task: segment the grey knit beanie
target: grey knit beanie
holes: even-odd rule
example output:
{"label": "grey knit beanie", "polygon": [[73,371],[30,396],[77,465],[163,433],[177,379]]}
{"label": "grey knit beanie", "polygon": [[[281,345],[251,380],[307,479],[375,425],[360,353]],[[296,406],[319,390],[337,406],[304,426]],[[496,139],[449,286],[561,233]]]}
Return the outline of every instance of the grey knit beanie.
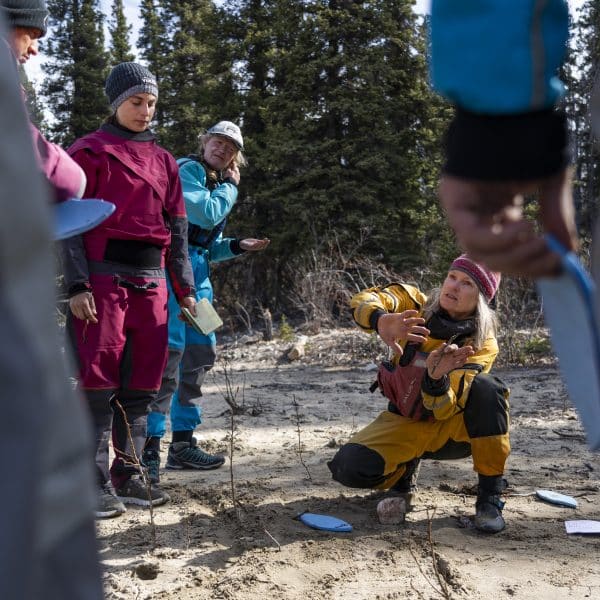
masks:
{"label": "grey knit beanie", "polygon": [[19,27],[30,28],[36,28],[42,32],[40,37],[46,34],[47,29],[48,11],[46,7],[45,0],[0,0],[0,6],[7,24],[11,28]]}
{"label": "grey knit beanie", "polygon": [[130,96],[141,93],[148,93],[158,97],[158,88],[155,76],[145,67],[137,63],[131,62],[127,62],[119,64],[113,68],[108,77],[105,84],[105,92],[108,97],[111,108],[116,111],[120,104]]}

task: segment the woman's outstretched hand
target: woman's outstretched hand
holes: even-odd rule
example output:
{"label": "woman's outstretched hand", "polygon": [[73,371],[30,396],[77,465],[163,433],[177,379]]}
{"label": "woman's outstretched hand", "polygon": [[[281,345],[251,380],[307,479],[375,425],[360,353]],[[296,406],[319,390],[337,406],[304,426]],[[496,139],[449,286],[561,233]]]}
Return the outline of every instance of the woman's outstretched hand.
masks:
{"label": "woman's outstretched hand", "polygon": [[254,252],[263,250],[270,244],[270,239],[266,238],[261,239],[249,238],[245,238],[240,241],[240,246],[243,250],[248,251]]}
{"label": "woman's outstretched hand", "polygon": [[377,330],[382,340],[397,354],[401,356],[403,354],[403,350],[399,342],[411,342],[424,343],[430,332],[424,325],[425,321],[422,317],[417,316],[419,313],[415,310],[407,310],[399,313],[388,313],[380,316],[377,325]]}
{"label": "woman's outstretched hand", "polygon": [[455,344],[444,344],[430,353],[426,361],[427,370],[430,378],[436,380],[441,378],[454,369],[460,368],[467,362],[468,358],[474,354],[474,349],[470,346],[459,347]]}

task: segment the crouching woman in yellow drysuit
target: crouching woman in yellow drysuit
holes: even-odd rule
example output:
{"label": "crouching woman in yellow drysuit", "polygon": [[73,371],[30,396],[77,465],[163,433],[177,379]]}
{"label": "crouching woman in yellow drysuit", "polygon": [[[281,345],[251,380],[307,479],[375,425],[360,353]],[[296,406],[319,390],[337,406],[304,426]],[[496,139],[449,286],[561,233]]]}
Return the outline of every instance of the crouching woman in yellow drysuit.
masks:
{"label": "crouching woman in yellow drysuit", "polygon": [[395,353],[393,362],[381,364],[378,375],[378,386],[389,402],[388,409],[343,445],[328,465],[335,480],[349,487],[388,489],[405,496],[410,508],[421,458],[457,458],[472,455],[474,468],[480,477],[474,523],[478,529],[492,533],[501,531],[505,526],[500,495],[506,483],[502,476],[510,448],[509,437],[508,390],[499,379],[488,373],[498,352],[495,315],[490,305],[498,289],[500,276],[463,255],[454,260],[441,287],[428,297],[415,287],[404,284],[391,284],[385,287],[364,290],[353,297],[351,303],[355,322],[366,331],[375,331]]}

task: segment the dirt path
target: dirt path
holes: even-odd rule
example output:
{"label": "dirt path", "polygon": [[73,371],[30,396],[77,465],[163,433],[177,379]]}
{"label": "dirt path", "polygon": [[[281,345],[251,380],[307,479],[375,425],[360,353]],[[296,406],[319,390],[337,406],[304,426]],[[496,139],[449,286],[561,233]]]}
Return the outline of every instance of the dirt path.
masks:
{"label": "dirt path", "polygon": [[[511,387],[512,451],[506,476],[510,485],[506,495],[506,530],[495,536],[485,536],[468,526],[474,504],[473,487],[477,480],[470,460],[425,462],[421,471],[418,507],[401,526],[381,526],[375,515],[376,501],[370,493],[346,489],[331,481],[326,463],[351,432],[367,424],[383,407],[382,397],[367,392],[374,375],[365,368],[372,349],[361,333],[344,331],[311,337],[305,362],[288,363],[282,359],[286,345],[271,343],[224,349],[238,403],[243,401],[248,413],[234,418],[233,481],[240,509],[232,509],[230,462],[218,471],[199,473],[165,471],[161,478],[173,501],[154,511],[154,536],[147,510],[132,508],[121,518],[98,522],[108,599],[302,599],[535,599],[552,600],[600,598],[600,538],[565,535],[564,520],[574,518],[600,519],[600,459],[587,451],[582,431],[554,367],[496,371]],[[198,431],[204,448],[229,452],[230,416],[223,398],[224,378],[222,361],[206,387],[203,425]],[[311,530],[293,518],[303,510],[336,515],[353,524],[353,533],[335,534]],[[551,489],[577,497],[579,508],[569,509],[542,503],[533,495],[536,489]]]}

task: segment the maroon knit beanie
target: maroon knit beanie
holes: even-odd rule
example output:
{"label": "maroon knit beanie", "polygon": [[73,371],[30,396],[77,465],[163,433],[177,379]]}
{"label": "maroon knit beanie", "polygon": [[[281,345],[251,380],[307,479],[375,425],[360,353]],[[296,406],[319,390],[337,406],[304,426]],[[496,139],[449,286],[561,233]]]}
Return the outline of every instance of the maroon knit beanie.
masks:
{"label": "maroon knit beanie", "polygon": [[483,265],[472,260],[465,253],[455,259],[451,265],[449,270],[458,270],[463,272],[470,276],[475,282],[479,289],[486,299],[488,303],[493,299],[498,289],[501,278],[501,274],[497,272],[493,272]]}

